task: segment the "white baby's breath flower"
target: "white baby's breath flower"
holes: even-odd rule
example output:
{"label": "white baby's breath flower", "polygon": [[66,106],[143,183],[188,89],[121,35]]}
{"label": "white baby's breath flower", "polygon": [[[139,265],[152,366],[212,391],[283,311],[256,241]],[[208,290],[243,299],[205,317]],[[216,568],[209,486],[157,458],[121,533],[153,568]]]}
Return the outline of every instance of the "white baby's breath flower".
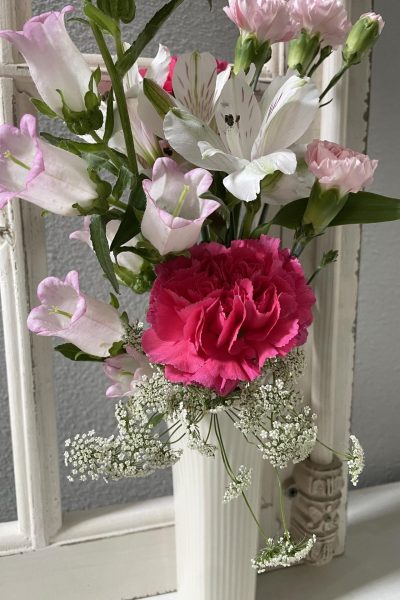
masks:
{"label": "white baby's breath flower", "polygon": [[226,488],[224,495],[223,502],[227,503],[237,498],[250,487],[252,478],[252,469],[247,468],[242,465],[239,469],[237,474],[234,480],[230,482]]}
{"label": "white baby's breath flower", "polygon": [[288,567],[299,562],[307,556],[316,542],[316,536],[314,535],[310,538],[297,543],[293,540],[290,534],[286,534],[278,539],[269,538],[266,545],[252,561],[252,566],[260,573],[265,572],[267,568],[280,567]]}
{"label": "white baby's breath flower", "polygon": [[363,449],[357,437],[351,434],[350,438],[351,446],[349,454],[352,456],[348,462],[348,466],[351,482],[355,487],[358,483],[358,479],[364,468],[365,464],[365,454]]}

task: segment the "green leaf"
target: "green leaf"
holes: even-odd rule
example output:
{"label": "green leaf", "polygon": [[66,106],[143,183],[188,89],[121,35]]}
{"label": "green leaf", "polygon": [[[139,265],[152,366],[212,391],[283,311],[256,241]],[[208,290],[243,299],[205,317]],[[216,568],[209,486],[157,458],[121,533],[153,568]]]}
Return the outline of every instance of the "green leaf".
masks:
{"label": "green leaf", "polygon": [[145,196],[142,184],[144,178],[142,175],[139,179],[135,189],[131,192],[124,217],[116,234],[111,245],[111,253],[121,248],[123,245],[131,240],[140,233],[140,223],[135,210],[136,207],[140,207],[145,200]]}
{"label": "green leaf", "polygon": [[86,153],[90,153],[103,152],[107,145],[100,143],[93,143],[79,142],[71,139],[55,136],[49,133],[45,132],[41,132],[41,136],[48,142],[53,145],[67,150],[76,154]]}
{"label": "green leaf", "polygon": [[91,218],[90,229],[90,235],[94,251],[101,267],[116,293],[119,293],[119,287],[110,255],[110,250],[106,235],[106,221],[99,215],[95,215]]}
{"label": "green leaf", "polygon": [[83,10],[86,16],[99,27],[103,30],[107,32],[115,38],[120,32],[119,26],[115,20],[107,15],[95,6],[91,4],[86,4]]}
{"label": "green leaf", "polygon": [[355,194],[350,194],[346,205],[329,226],[335,226],[353,224],[363,224],[384,222],[398,220],[400,219],[400,200],[373,193],[361,191]]}
{"label": "green leaf", "polygon": [[31,98],[31,102],[37,110],[37,111],[46,116],[52,119],[57,118],[58,116],[45,102],[39,99],[33,98]]}
{"label": "green leaf", "polygon": [[118,310],[120,308],[120,304],[118,298],[112,293],[110,293],[110,302],[111,306],[112,306]]}
{"label": "green leaf", "polygon": [[308,202],[308,198],[297,200],[282,207],[272,220],[272,224],[278,225],[286,227],[290,229],[297,229],[301,224]]}
{"label": "green leaf", "polygon": [[122,354],[126,354],[126,352],[124,349],[125,342],[122,339],[121,341],[115,342],[109,350],[110,357],[114,357]]}
{"label": "green leaf", "polygon": [[83,352],[78,347],[71,343],[65,343],[55,347],[55,350],[60,353],[65,357],[73,361],[101,362],[103,362],[103,358],[90,355]]}
{"label": "green leaf", "polygon": [[[351,193],[344,207],[338,214],[330,224],[329,227],[353,224],[363,224],[384,222],[398,220],[400,219],[400,200],[369,192],[362,191],[357,193]],[[300,226],[309,200],[305,198],[290,203],[283,207],[272,220],[272,224],[283,226],[290,229],[295,229]]]}
{"label": "green leaf", "polygon": [[122,166],[119,173],[118,177],[113,189],[113,196],[118,200],[120,199],[123,193],[126,189],[131,187],[135,176],[126,168]]}
{"label": "green leaf", "polygon": [[177,8],[182,4],[184,0],[171,0],[166,4],[152,17],[131,47],[127,50],[122,58],[117,63],[117,67],[121,75],[125,75],[137,60],[146,46],[154,37],[164,23],[174,11]]}

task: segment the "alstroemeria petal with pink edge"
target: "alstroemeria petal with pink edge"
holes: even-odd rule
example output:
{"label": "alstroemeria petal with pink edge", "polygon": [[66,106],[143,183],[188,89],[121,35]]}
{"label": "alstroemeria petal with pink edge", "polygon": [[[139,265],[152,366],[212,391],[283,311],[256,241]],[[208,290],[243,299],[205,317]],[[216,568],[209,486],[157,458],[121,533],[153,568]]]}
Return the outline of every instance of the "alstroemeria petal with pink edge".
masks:
{"label": "alstroemeria petal with pink edge", "polygon": [[113,344],[122,340],[125,333],[123,325],[115,308],[107,304],[81,292],[79,284],[79,274],[75,271],[71,271],[64,280],[53,277],[48,277],[39,284],[38,295],[41,305],[33,309],[28,316],[28,328],[37,335],[60,337],[74,344],[84,352],[94,356],[105,357],[109,356],[109,351]]}
{"label": "alstroemeria petal with pink edge", "polygon": [[308,146],[305,159],[311,172],[319,182],[323,189],[338,188],[342,196],[351,192],[356,193],[373,182],[374,173],[378,165],[378,161],[370,159],[367,155],[363,154],[328,141],[315,140]]}
{"label": "alstroemeria petal with pink edge", "polygon": [[294,37],[298,31],[298,27],[291,17],[286,0],[229,0],[229,6],[223,9],[229,19],[235,23],[242,33],[255,34],[259,42],[268,42],[271,44],[278,42],[288,41]]}
{"label": "alstroemeria petal with pink edge", "polygon": [[289,0],[289,7],[292,17],[299,27],[299,29],[304,30],[311,35],[315,35],[319,34],[322,47],[329,46],[336,48],[345,42],[348,33],[351,27],[351,23],[348,17],[346,9],[340,0]]}
{"label": "alstroemeria petal with pink edge", "polygon": [[154,371],[146,355],[137,351],[131,347],[127,345],[125,354],[120,355],[106,359],[103,364],[104,372],[109,379],[114,382],[106,391],[106,397],[112,398],[128,396],[132,396],[135,392],[136,387],[138,382],[143,381],[143,377],[150,377]]}
{"label": "alstroemeria petal with pink edge", "polygon": [[41,97],[53,111],[62,117],[62,100],[57,90],[61,90],[64,96],[66,104],[74,111],[81,111],[86,110],[84,99],[85,95],[89,88],[89,83],[91,76],[91,71],[83,56],[73,42],[66,30],[64,20],[65,15],[75,9],[71,6],[65,6],[61,12],[52,11],[34,17],[25,24],[22,31],[14,31],[10,30],[0,31],[0,36],[10,41],[24,57],[28,65],[31,76]]}
{"label": "alstroemeria petal with pink edge", "polygon": [[6,203],[15,197],[19,197],[36,205],[47,211],[66,216],[79,215],[78,210],[72,206],[77,203],[83,207],[90,207],[98,195],[96,187],[88,175],[86,162],[76,155],[51,145],[39,138],[37,131],[37,120],[31,115],[24,115],[21,120],[20,129],[7,125],[0,126],[0,208],[4,207]]}
{"label": "alstroemeria petal with pink edge", "polygon": [[165,255],[171,252],[179,252],[191,247],[198,241],[203,223],[210,214],[219,208],[218,202],[201,198],[199,197],[208,191],[212,182],[212,177],[206,170],[198,169],[184,173],[172,159],[164,158],[156,161],[153,171],[153,179],[144,181],[143,186],[147,199],[147,203],[141,226],[143,236],[151,242],[161,255]]}

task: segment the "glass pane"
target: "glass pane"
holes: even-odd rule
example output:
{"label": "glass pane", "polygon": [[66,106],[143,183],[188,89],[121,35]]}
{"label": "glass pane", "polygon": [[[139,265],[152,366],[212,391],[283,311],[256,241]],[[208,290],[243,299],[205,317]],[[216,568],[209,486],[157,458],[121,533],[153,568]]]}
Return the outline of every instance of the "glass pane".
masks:
{"label": "glass pane", "polygon": [[[60,444],[60,466],[63,511],[79,510],[163,496],[172,494],[172,480],[170,471],[161,471],[148,478],[106,483],[102,481],[75,482],[71,483],[67,480],[68,472],[63,462],[64,440],[75,434],[95,429],[98,434],[107,436],[115,431],[114,407],[116,402],[105,397],[105,390],[109,382],[103,374],[101,365],[94,363],[74,363],[55,353],[54,357],[56,394],[58,410],[58,433]],[[46,218],[46,228],[49,268],[49,274],[62,278],[72,269],[79,271],[82,289],[100,299],[108,300],[109,288],[102,275],[97,262],[90,249],[80,242],[68,240],[69,234],[83,225],[81,218],[64,218],[49,214]],[[131,318],[144,319],[147,298],[141,298],[125,291],[121,300],[121,306],[127,307]]]}
{"label": "glass pane", "polygon": [[4,335],[1,314],[1,298],[0,300],[0,522],[12,521],[17,519],[16,501],[11,440],[9,410],[6,367],[6,360],[4,346]]}

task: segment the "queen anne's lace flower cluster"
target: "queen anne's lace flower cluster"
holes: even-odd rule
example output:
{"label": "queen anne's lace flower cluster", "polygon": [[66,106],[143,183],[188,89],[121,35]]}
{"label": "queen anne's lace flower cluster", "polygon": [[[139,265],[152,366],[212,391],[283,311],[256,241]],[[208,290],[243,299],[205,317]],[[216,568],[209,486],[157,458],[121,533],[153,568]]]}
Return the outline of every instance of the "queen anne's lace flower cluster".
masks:
{"label": "queen anne's lace flower cluster", "polygon": [[224,495],[223,502],[227,503],[234,499],[236,499],[250,487],[252,479],[252,469],[247,468],[243,465],[239,467],[238,472],[235,477],[235,479],[230,482],[226,488]]}
{"label": "queen anne's lace flower cluster", "polygon": [[278,539],[269,538],[266,545],[252,561],[253,567],[260,573],[266,572],[267,568],[282,567],[288,567],[304,559],[310,552],[316,541],[316,536],[314,535],[310,538],[297,543],[292,538],[288,533]]}
{"label": "queen anne's lace flower cluster", "polygon": [[350,439],[351,443],[351,447],[350,451],[351,457],[348,461],[348,466],[351,482],[355,487],[358,483],[359,477],[363,470],[365,465],[365,454],[363,449],[357,437],[351,434]]}
{"label": "queen anne's lace flower cluster", "polygon": [[246,435],[254,435],[264,459],[268,460],[275,467],[284,468],[291,462],[296,463],[305,459],[310,453],[316,442],[317,428],[314,423],[315,417],[308,406],[302,406],[302,397],[295,388],[295,383],[304,368],[304,354],[300,351],[295,351],[283,359],[270,360],[264,369],[263,377],[242,388],[241,393],[237,398],[233,411],[236,417],[236,427]]}

